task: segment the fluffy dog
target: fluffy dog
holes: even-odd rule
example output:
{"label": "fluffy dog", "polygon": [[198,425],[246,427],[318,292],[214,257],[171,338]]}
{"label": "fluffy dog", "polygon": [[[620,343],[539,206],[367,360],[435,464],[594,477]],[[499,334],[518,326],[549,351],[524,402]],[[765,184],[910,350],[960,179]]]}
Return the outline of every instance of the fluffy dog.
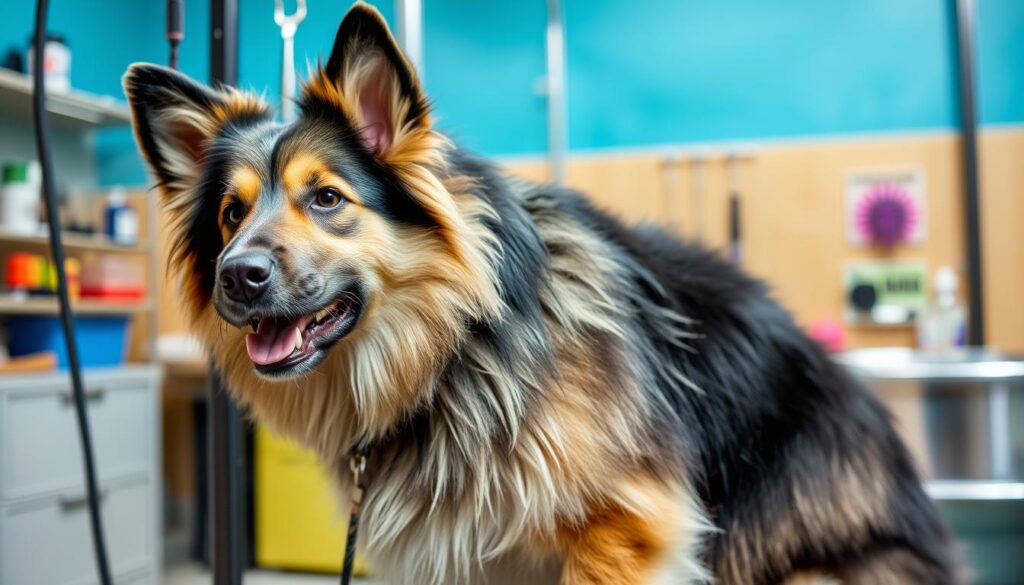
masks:
{"label": "fluffy dog", "polygon": [[178,273],[191,325],[212,354],[230,389],[259,421],[313,448],[336,475],[343,492],[351,487],[345,463],[354,448],[370,448],[361,540],[380,575],[393,584],[494,583],[502,572],[518,583],[629,584],[708,582],[737,585],[806,582],[947,584],[961,580],[950,539],[881,406],[802,334],[761,285],[716,256],[651,226],[625,226],[570,190],[515,180],[457,147],[435,129],[419,81],[376,10],[359,3],[343,19],[329,58],[302,88],[299,120],[282,126],[259,98],[224,88],[212,89],[157,65],[134,65],[124,77],[138,143],[157,181],[174,226],[170,264]]}

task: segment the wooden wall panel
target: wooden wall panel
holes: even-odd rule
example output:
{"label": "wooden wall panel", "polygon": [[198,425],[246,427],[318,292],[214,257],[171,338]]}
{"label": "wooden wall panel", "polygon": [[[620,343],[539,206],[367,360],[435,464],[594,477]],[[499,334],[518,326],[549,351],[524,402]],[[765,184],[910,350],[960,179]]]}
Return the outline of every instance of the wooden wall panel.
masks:
{"label": "wooden wall panel", "polygon": [[[599,155],[573,158],[568,162],[566,172],[568,185],[590,195],[606,210],[635,221],[643,220],[669,223],[665,220],[670,212],[671,201],[666,192],[662,157],[652,154],[612,156]],[[505,162],[504,166],[516,176],[537,182],[547,182],[550,177],[549,167],[544,161],[532,159]]]}
{"label": "wooden wall panel", "polygon": [[1024,226],[1024,129],[994,130],[983,132],[979,143],[982,231],[986,335],[988,343],[1009,351],[1024,353]]}
{"label": "wooden wall panel", "polygon": [[[964,241],[960,209],[961,187],[956,140],[951,136],[932,137],[863,141],[777,147],[763,150],[754,161],[750,191],[744,194],[745,266],[774,285],[778,296],[803,326],[823,317],[840,318],[846,301],[841,276],[848,261],[881,259],[926,261],[932,271],[945,264],[962,271]],[[843,202],[845,182],[850,172],[918,168],[925,172],[928,224],[927,239],[920,245],[899,246],[888,254],[869,248],[849,246],[846,242]],[[849,347],[911,345],[914,337],[912,328],[846,327]]]}

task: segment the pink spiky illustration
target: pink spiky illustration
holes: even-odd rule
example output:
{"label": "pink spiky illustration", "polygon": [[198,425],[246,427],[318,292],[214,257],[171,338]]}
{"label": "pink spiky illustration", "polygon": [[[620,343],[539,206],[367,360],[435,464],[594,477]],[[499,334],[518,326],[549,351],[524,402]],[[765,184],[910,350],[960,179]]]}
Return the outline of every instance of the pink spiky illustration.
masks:
{"label": "pink spiky illustration", "polygon": [[878,245],[890,247],[907,240],[915,229],[918,219],[918,210],[914,199],[898,184],[882,183],[871,188],[858,202],[856,210],[856,226],[859,233],[865,240]]}

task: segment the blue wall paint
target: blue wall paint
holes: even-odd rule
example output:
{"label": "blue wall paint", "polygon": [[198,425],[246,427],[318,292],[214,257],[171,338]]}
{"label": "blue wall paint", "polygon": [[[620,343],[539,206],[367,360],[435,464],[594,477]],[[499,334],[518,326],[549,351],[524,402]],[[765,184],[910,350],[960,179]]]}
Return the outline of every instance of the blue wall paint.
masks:
{"label": "blue wall paint", "polygon": [[860,0],[813,2],[799,0],[707,2],[702,0],[647,0],[639,4],[606,0],[566,0],[566,13],[570,98],[570,147],[592,148],[755,137],[804,135],[943,127],[955,125],[954,50],[948,34],[949,4],[940,0]]}
{"label": "blue wall paint", "polygon": [[546,149],[546,100],[535,91],[545,72],[544,32],[546,24],[544,1],[516,2],[469,2],[465,0],[424,0],[425,29],[424,34],[424,80],[439,119],[439,125],[468,147],[492,154],[535,152]]}
{"label": "blue wall paint", "polygon": [[977,4],[978,15],[977,36],[977,62],[978,98],[981,122],[989,124],[1018,123],[1024,122],[1024,3],[1020,0],[980,0]]}
{"label": "blue wall paint", "polygon": [[[101,185],[142,185],[148,182],[145,166],[138,152],[131,131],[126,129],[99,131],[95,143],[98,162],[98,180]],[[179,70],[197,79],[207,81],[209,74],[209,0],[186,0],[185,19],[185,40],[179,48]],[[148,7],[144,28],[146,32],[144,38],[123,46],[119,53],[119,59],[125,61],[123,65],[119,62],[115,65],[122,73],[129,63],[144,61],[167,64],[169,48],[164,38],[166,11],[164,1],[136,2]],[[121,96],[119,83],[116,94]]]}

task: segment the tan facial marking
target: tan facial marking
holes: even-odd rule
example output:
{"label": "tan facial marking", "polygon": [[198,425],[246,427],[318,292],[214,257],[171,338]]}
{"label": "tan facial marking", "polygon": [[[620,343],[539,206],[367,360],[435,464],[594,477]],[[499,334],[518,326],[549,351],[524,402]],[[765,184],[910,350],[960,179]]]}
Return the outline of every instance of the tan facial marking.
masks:
{"label": "tan facial marking", "polygon": [[248,207],[252,207],[256,200],[261,189],[261,180],[259,175],[256,171],[249,167],[239,167],[233,172],[229,183],[232,187],[233,195]]}
{"label": "tan facial marking", "polygon": [[289,160],[282,174],[282,184],[289,199],[295,200],[310,186],[321,187],[335,187],[346,199],[359,205],[363,202],[350,184],[331,170],[328,165],[313,155],[306,153],[300,153]]}

